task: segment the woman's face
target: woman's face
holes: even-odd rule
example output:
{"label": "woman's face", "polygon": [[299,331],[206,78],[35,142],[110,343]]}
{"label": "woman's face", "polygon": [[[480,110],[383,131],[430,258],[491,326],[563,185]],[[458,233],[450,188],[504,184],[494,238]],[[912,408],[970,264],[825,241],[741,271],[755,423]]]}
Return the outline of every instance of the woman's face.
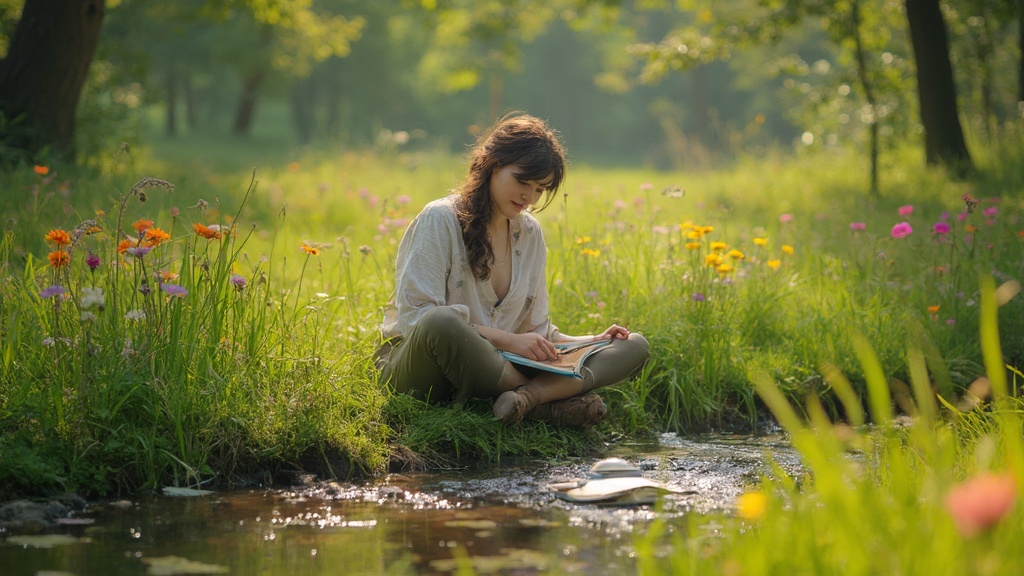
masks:
{"label": "woman's face", "polygon": [[493,169],[490,181],[490,196],[493,215],[502,217],[509,220],[515,219],[520,213],[540,200],[550,184],[552,179],[551,175],[540,181],[534,180],[523,180],[516,176],[522,169],[517,165],[512,164]]}

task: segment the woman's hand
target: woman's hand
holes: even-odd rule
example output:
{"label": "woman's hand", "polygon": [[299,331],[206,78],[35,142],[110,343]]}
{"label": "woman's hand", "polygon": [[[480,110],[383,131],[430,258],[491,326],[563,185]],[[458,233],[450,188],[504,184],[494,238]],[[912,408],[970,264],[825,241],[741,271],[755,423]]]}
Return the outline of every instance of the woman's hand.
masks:
{"label": "woman's hand", "polygon": [[558,354],[557,350],[553,344],[539,334],[530,332],[532,333],[512,334],[510,340],[509,345],[506,349],[509,351],[534,360],[543,361],[556,359]]}
{"label": "woman's hand", "polygon": [[614,324],[595,337],[598,339],[605,339],[609,340],[618,339],[627,339],[630,333],[630,332],[627,328]]}

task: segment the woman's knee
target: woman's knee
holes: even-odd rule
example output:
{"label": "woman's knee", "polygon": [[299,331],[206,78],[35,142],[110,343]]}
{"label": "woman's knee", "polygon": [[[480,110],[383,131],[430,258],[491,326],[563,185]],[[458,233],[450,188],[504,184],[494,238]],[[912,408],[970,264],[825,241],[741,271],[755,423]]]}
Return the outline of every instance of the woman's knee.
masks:
{"label": "woman's knee", "polygon": [[470,328],[464,317],[455,310],[449,307],[440,306],[432,309],[423,314],[414,328],[414,331],[442,337],[451,337]]}
{"label": "woman's knee", "polygon": [[648,342],[643,335],[634,332],[629,335],[627,339],[623,342],[630,351],[631,356],[635,358],[641,364],[646,363],[650,356],[650,347]]}

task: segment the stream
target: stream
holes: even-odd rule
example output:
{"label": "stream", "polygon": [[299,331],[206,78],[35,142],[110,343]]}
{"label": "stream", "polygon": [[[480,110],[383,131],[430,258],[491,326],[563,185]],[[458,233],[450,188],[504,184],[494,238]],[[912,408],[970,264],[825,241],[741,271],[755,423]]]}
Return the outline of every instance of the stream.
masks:
{"label": "stream", "polygon": [[0,572],[13,576],[184,574],[290,575],[297,574],[456,574],[461,567],[471,567],[476,574],[636,574],[635,539],[657,518],[671,525],[685,521],[687,515],[729,510],[744,488],[770,472],[768,458],[791,474],[800,471],[800,458],[782,434],[751,436],[716,435],[682,436],[667,434],[650,444],[617,444],[601,457],[620,457],[641,470],[644,477],[678,492],[661,496],[657,505],[603,506],[565,502],[547,488],[548,484],[586,476],[596,458],[562,462],[530,461],[517,464],[390,475],[362,483],[318,482],[290,489],[249,489],[194,497],[147,495],[127,500],[94,503],[66,523],[41,534],[20,534],[0,531]]}

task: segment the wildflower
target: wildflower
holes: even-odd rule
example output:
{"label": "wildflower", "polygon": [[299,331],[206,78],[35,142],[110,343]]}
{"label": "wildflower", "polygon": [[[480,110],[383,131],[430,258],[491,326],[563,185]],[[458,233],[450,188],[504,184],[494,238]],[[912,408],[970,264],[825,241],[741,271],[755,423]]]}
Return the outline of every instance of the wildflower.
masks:
{"label": "wildflower", "polygon": [[97,316],[93,312],[86,310],[81,313],[81,322],[86,324],[97,321]]}
{"label": "wildflower", "polygon": [[141,235],[148,229],[153,226],[154,222],[152,220],[144,219],[139,219],[132,223],[132,227]]}
{"label": "wildflower", "polygon": [[970,538],[995,525],[1012,509],[1017,493],[1016,480],[1012,472],[997,473],[993,472],[984,472],[951,489],[946,498],[946,507],[962,536]]}
{"label": "wildflower", "polygon": [[933,226],[933,233],[935,234],[944,235],[950,233],[950,227],[947,223],[943,221],[938,221]]}
{"label": "wildflower", "polygon": [[686,238],[692,240],[696,240],[701,238],[703,234],[698,230],[694,229],[686,233]]}
{"label": "wildflower", "polygon": [[166,293],[170,296],[174,296],[183,297],[188,294],[188,290],[182,286],[176,284],[164,283],[159,287]]}
{"label": "wildflower", "polygon": [[144,310],[138,309],[133,309],[125,314],[125,320],[138,321],[145,320],[146,314]]}
{"label": "wildflower", "polygon": [[585,244],[590,242],[591,241],[591,237],[587,236],[583,236],[583,237],[576,238],[575,243],[578,244]]}
{"label": "wildflower", "polygon": [[597,249],[585,248],[580,253],[585,256],[596,257],[600,255],[601,251]]}
{"label": "wildflower", "polygon": [[767,239],[762,237],[756,237],[752,239],[752,241],[756,246],[765,246],[767,243]]}
{"label": "wildflower", "polygon": [[49,347],[53,346],[55,342],[54,338],[50,337],[46,337],[41,340],[41,345],[45,347]]}
{"label": "wildflower", "polygon": [[998,207],[992,206],[982,211],[983,215],[988,218],[994,218],[998,213]]}
{"label": "wildflower", "polygon": [[851,222],[849,225],[850,230],[855,232],[862,231],[866,230],[866,223],[862,222]]}
{"label": "wildflower", "polygon": [[71,237],[68,232],[60,229],[54,229],[45,235],[45,240],[58,246],[65,246],[71,244]]}
{"label": "wildflower", "polygon": [[50,170],[47,166],[43,165],[34,165],[34,171],[37,175],[44,176],[48,174]]}
{"label": "wildflower", "polygon": [[793,246],[789,245],[783,245],[781,248],[782,252],[786,254],[791,255],[795,252]]}
{"label": "wildflower", "polygon": [[891,232],[891,236],[898,239],[903,238],[910,235],[913,231],[911,225],[906,222],[902,222],[897,224],[892,228]]}
{"label": "wildflower", "polygon": [[241,291],[244,289],[247,283],[246,279],[242,276],[238,274],[232,274],[229,280],[236,290]]}
{"label": "wildflower", "polygon": [[972,234],[976,232],[977,232],[978,228],[975,226],[971,225],[967,225],[966,227],[965,225],[965,231]]}
{"label": "wildflower", "polygon": [[170,239],[169,234],[161,229],[156,227],[145,230],[145,238],[149,247],[154,247]]}
{"label": "wildflower", "polygon": [[957,221],[959,222],[963,222],[968,217],[969,213],[965,211],[966,212],[960,212],[957,216]]}
{"label": "wildflower", "polygon": [[645,182],[645,183],[640,184],[639,189],[642,191],[649,191],[653,189],[653,184],[649,182]]}
{"label": "wildflower", "polygon": [[40,292],[40,297],[45,299],[57,296],[63,294],[65,291],[64,287],[60,285],[51,285]]}
{"label": "wildflower", "polygon": [[218,225],[209,226],[199,223],[193,224],[193,228],[196,234],[206,239],[220,239],[222,236]]}
{"label": "wildflower", "polygon": [[681,231],[689,230],[694,228],[694,224],[690,221],[686,221],[684,222],[679,224],[679,227]]}
{"label": "wildflower", "polygon": [[411,196],[405,195],[400,195],[395,199],[397,206],[403,206],[408,204],[412,202]]}
{"label": "wildflower", "polygon": [[302,250],[308,255],[315,256],[319,255],[319,249],[304,242],[301,245]]}
{"label": "wildflower", "polygon": [[613,206],[616,211],[621,210],[627,207],[628,205],[626,202],[620,199],[618,199],[614,201]]}
{"label": "wildflower", "polygon": [[706,296],[702,293],[697,292],[699,293],[696,293],[692,294],[691,299],[692,301],[697,302],[702,302],[706,301]]}
{"label": "wildflower", "polygon": [[782,223],[787,223],[792,221],[794,217],[793,215],[788,213],[784,213],[779,216],[779,221]]}
{"label": "wildflower", "polygon": [[372,247],[371,247],[367,245],[361,245],[357,248],[359,252],[366,256],[372,253]]}
{"label": "wildflower", "polygon": [[128,239],[123,239],[118,243],[117,247],[117,251],[120,255],[124,253],[133,246],[133,242]]}
{"label": "wildflower", "polygon": [[90,270],[94,272],[100,264],[100,257],[94,253],[90,252],[86,259],[86,263]]}
{"label": "wildflower", "polygon": [[167,270],[163,271],[154,271],[154,278],[160,282],[173,282],[178,279],[179,275],[180,274]]}
{"label": "wildflower", "polygon": [[170,214],[172,218],[177,218],[180,214],[180,210],[179,208],[175,206],[170,209]]}
{"label": "wildflower", "polygon": [[148,246],[134,246],[127,249],[127,253],[130,255],[140,259],[149,253],[152,247]]}
{"label": "wildflower", "polygon": [[705,263],[710,266],[717,267],[721,262],[721,256],[716,253],[712,253],[705,256]]}
{"label": "wildflower", "polygon": [[745,258],[745,256],[741,251],[734,249],[728,253],[728,257],[729,256],[735,260],[741,260]]}
{"label": "wildflower", "polygon": [[736,507],[737,514],[742,518],[746,520],[755,521],[763,517],[767,508],[767,496],[763,493],[759,491],[747,491],[740,496],[737,500]]}
{"label": "wildflower", "polygon": [[702,245],[698,242],[688,242],[684,245],[686,249],[692,250],[696,250],[700,248]]}
{"label": "wildflower", "polygon": [[733,271],[733,267],[727,263],[723,263],[716,266],[716,271],[719,275],[724,277]]}
{"label": "wildflower", "polygon": [[940,305],[931,305],[927,307],[927,309],[930,313],[934,314],[938,312],[940,308]]}
{"label": "wildflower", "polygon": [[717,252],[725,250],[727,247],[727,243],[719,241],[715,241],[710,243],[710,250]]}
{"label": "wildflower", "polygon": [[80,307],[87,309],[95,305],[102,311],[104,307],[104,296],[103,289],[98,287],[84,287],[81,292]]}
{"label": "wildflower", "polygon": [[703,235],[709,234],[713,232],[715,227],[711,226],[701,226],[699,227],[695,227],[695,229],[699,229],[700,233]]}
{"label": "wildflower", "polygon": [[781,260],[775,259],[771,260],[766,261],[766,266],[767,266],[773,270],[778,270],[778,269],[781,265]]}
{"label": "wildflower", "polygon": [[61,250],[49,252],[48,259],[52,267],[57,268],[63,267],[70,263],[70,254]]}
{"label": "wildflower", "polygon": [[948,211],[943,211],[940,215],[940,220],[942,221],[946,221],[948,220],[950,215]]}
{"label": "wildflower", "polygon": [[898,215],[902,217],[908,216],[912,214],[914,209],[912,205],[905,205],[898,208]]}

